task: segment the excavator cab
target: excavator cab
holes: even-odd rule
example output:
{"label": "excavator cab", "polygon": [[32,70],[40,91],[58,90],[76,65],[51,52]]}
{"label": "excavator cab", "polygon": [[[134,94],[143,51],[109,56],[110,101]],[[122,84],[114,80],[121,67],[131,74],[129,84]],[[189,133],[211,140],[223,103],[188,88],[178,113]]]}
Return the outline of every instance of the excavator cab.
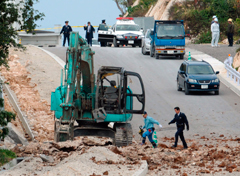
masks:
{"label": "excavator cab", "polygon": [[[124,70],[124,68],[120,67],[110,67],[104,66],[99,69],[98,73],[96,89],[96,98],[95,111],[99,108],[104,109],[106,114],[142,114],[144,110],[145,102],[145,93],[143,83],[141,78],[140,75],[134,72],[129,72]],[[131,89],[129,85],[130,79],[129,81],[129,76],[133,76],[134,77],[138,80],[141,92],[139,94],[135,94]],[[141,105],[139,106],[137,110],[133,105],[133,98],[136,97],[138,101]],[[108,120],[111,121],[115,121],[114,119]],[[127,121],[131,119],[129,119],[124,120]],[[115,78],[115,80],[111,79]]]}

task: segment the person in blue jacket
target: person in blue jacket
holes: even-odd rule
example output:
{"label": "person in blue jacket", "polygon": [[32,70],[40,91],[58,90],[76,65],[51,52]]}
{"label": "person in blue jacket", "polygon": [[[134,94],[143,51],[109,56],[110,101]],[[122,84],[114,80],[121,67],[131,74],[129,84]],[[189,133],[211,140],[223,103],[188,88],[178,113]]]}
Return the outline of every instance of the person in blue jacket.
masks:
{"label": "person in blue jacket", "polygon": [[69,40],[70,32],[72,32],[72,29],[70,25],[68,25],[68,21],[65,21],[65,25],[63,26],[61,31],[60,34],[64,33],[62,34],[64,35],[63,46],[65,46],[66,38],[68,41],[68,47],[69,45]]}
{"label": "person in blue jacket", "polygon": [[148,115],[146,111],[145,110],[143,115],[144,121],[144,125],[142,129],[146,128],[147,130],[148,131],[144,132],[142,136],[143,138],[141,145],[145,144],[146,138],[147,136],[149,140],[155,149],[157,147],[155,142],[153,141],[152,136],[152,135],[154,131],[155,130],[154,125],[155,124],[159,125],[160,128],[162,128],[162,125],[157,121],[151,117],[149,116]]}
{"label": "person in blue jacket", "polygon": [[180,138],[182,141],[184,148],[185,149],[189,148],[188,147],[184,137],[183,132],[185,128],[185,124],[187,126],[187,130],[189,130],[189,125],[186,115],[182,112],[180,112],[180,108],[179,107],[175,107],[174,109],[176,114],[175,115],[173,120],[168,123],[169,125],[173,123],[176,123],[177,128],[177,132],[175,134],[175,143],[172,147],[172,148],[176,148],[177,146],[178,140],[178,136],[180,136]]}

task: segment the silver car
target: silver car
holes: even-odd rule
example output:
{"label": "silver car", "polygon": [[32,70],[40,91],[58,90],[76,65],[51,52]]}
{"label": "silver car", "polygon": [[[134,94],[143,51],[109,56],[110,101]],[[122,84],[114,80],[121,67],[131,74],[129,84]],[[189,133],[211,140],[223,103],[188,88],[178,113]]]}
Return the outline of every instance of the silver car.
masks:
{"label": "silver car", "polygon": [[151,39],[150,34],[152,30],[153,32],[153,29],[147,29],[147,30],[143,38],[142,39],[142,54],[145,55],[150,53],[150,45]]}

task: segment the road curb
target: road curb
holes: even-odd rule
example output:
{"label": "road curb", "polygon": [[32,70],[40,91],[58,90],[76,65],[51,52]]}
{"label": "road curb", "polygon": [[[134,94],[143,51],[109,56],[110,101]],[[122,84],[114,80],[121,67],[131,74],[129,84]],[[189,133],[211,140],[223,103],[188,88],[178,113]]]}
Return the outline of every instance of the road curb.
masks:
{"label": "road curb", "polygon": [[40,47],[39,47],[32,45],[30,46],[33,46],[43,51],[53,58],[56,62],[60,64],[60,67],[61,65],[64,69],[65,63],[65,62],[57,56],[54,54]]}
{"label": "road curb", "polygon": [[147,174],[148,170],[148,165],[146,160],[143,160],[141,161],[142,163],[139,170],[135,172],[132,176],[145,176]]}
{"label": "road curb", "polygon": [[230,89],[239,96],[240,96],[240,86],[237,85],[232,79],[227,77],[227,72],[225,68],[225,66],[222,62],[215,58],[209,55],[197,50],[189,48],[186,48],[186,50],[190,51],[192,59],[199,61],[201,61],[203,60],[208,62],[212,66],[215,71],[220,71],[220,75],[219,73],[218,77],[223,84]]}
{"label": "road curb", "polygon": [[[12,91],[8,85],[7,84],[3,84],[3,88],[5,91],[11,104],[13,108],[17,113],[20,121],[24,129],[28,135],[31,139],[32,140],[34,140],[34,136],[30,127],[28,123],[27,118],[23,113],[21,109],[18,104],[17,99],[13,96]],[[4,77],[3,79],[0,75],[0,79],[3,83],[4,81]],[[18,137],[22,139],[23,140],[25,139],[20,136]],[[16,135],[18,135],[17,132]]]}

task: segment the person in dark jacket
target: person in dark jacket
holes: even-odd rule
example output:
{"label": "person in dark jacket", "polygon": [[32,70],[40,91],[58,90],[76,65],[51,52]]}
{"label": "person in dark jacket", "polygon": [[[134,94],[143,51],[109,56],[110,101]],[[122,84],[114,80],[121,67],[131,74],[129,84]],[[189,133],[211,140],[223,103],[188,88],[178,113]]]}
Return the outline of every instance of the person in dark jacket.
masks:
{"label": "person in dark jacket", "polygon": [[[104,30],[102,29],[107,27],[106,24],[105,20],[106,22],[106,20],[105,19],[101,21],[103,22],[100,24],[99,25],[98,30],[96,31],[102,30]],[[105,42],[101,41],[100,43],[101,47],[106,47],[107,43],[108,42]]]}
{"label": "person in dark jacket", "polygon": [[72,30],[71,26],[69,24],[68,26],[68,21],[65,21],[65,25],[63,26],[61,31],[60,34],[64,33],[62,34],[64,35],[63,46],[65,46],[66,38],[68,41],[68,47],[69,45],[69,39],[70,33]]}
{"label": "person in dark jacket", "polygon": [[94,28],[91,24],[92,23],[88,22],[88,26],[84,25],[84,30],[86,30],[86,33],[85,38],[86,38],[89,45],[92,46],[92,43],[93,33],[95,33],[95,29]]}
{"label": "person in dark jacket", "polygon": [[185,114],[181,112],[180,113],[180,109],[179,107],[175,107],[174,109],[176,113],[173,120],[167,124],[169,124],[169,125],[176,122],[177,127],[177,131],[175,135],[175,143],[172,147],[174,148],[177,147],[178,140],[178,136],[180,136],[180,138],[182,141],[184,148],[185,149],[189,148],[188,147],[186,142],[184,138],[183,131],[185,129],[185,125],[187,126],[187,130],[189,130],[189,126],[187,118]]}
{"label": "person in dark jacket", "polygon": [[227,33],[229,44],[228,46],[231,47],[233,46],[233,40],[234,30],[234,26],[231,18],[228,19],[228,24]]}
{"label": "person in dark jacket", "polygon": [[144,121],[144,127],[143,125],[142,129],[146,128],[147,131],[143,133],[142,138],[143,136],[143,139],[141,145],[144,145],[146,140],[146,138],[147,136],[149,140],[155,149],[157,147],[156,143],[153,141],[152,136],[153,133],[155,129],[154,126],[154,124],[157,124],[161,129],[162,127],[162,125],[157,121],[152,118],[153,117],[148,116],[147,112],[145,110],[143,115]]}

